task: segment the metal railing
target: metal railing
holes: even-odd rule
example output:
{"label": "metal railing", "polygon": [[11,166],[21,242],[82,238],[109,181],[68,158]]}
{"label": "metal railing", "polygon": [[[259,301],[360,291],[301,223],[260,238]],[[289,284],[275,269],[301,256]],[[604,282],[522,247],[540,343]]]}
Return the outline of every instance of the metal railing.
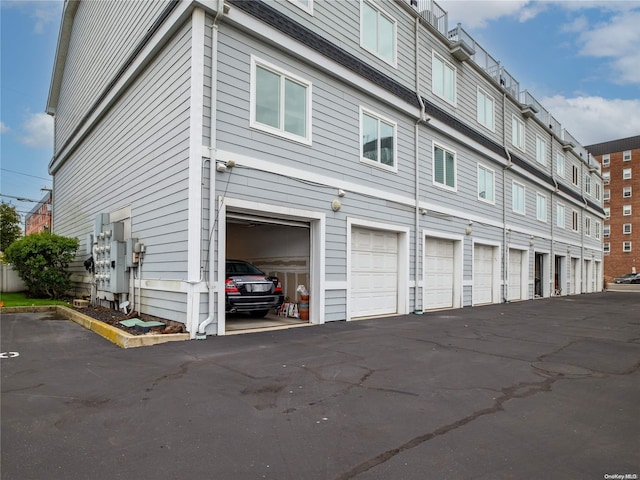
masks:
{"label": "metal railing", "polygon": [[448,25],[448,13],[433,0],[407,0],[417,11],[420,15],[425,20],[440,32],[443,36],[447,37]]}

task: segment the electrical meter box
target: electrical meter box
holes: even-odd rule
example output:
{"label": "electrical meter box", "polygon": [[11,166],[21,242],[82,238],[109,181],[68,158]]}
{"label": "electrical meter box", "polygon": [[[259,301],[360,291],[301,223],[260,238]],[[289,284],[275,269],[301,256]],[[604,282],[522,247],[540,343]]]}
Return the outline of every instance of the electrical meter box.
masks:
{"label": "electrical meter box", "polygon": [[94,240],[95,264],[95,277],[98,291],[113,293],[128,293],[128,276],[126,273],[126,245],[123,238],[124,232],[124,224],[120,222],[109,223],[109,214],[99,214],[96,219],[96,228]]}

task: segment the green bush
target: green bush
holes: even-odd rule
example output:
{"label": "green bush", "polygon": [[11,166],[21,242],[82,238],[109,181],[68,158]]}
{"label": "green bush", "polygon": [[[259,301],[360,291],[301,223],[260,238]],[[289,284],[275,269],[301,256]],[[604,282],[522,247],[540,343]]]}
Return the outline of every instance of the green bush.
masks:
{"label": "green bush", "polygon": [[38,297],[61,298],[71,286],[70,274],[67,270],[70,261],[74,260],[79,244],[78,239],[65,237],[45,232],[37,234],[31,234],[11,244],[5,253],[5,260],[11,264],[25,283],[29,291],[29,296]]}

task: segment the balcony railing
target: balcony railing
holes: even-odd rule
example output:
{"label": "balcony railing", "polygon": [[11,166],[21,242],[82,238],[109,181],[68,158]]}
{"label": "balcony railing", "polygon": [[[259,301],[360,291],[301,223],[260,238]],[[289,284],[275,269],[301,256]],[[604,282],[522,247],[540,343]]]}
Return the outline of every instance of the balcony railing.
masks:
{"label": "balcony railing", "polygon": [[448,13],[443,9],[433,0],[409,0],[409,3],[419,12],[420,16],[426,20],[430,24],[439,31],[442,35],[446,37],[448,29]]}

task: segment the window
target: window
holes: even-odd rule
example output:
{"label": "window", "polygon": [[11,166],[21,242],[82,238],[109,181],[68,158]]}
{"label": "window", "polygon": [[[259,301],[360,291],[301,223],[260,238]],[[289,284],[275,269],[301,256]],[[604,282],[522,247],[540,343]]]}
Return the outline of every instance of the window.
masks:
{"label": "window", "polygon": [[546,141],[541,138],[542,137],[536,136],[536,161],[542,165],[546,165]]}
{"label": "window", "polygon": [[632,187],[630,186],[628,187],[623,187],[623,198],[630,198],[632,195]]}
{"label": "window", "polygon": [[396,22],[392,17],[369,1],[361,1],[361,46],[379,57],[385,61],[395,66],[396,56]]}
{"label": "window", "polygon": [[456,189],[456,157],[454,152],[448,151],[441,147],[434,144],[434,153],[433,157],[434,161],[433,170],[433,180],[435,184],[452,189]]}
{"label": "window", "polygon": [[577,211],[573,210],[572,213],[572,230],[576,232],[579,231],[579,214]]}
{"label": "window", "polygon": [[610,172],[604,172],[602,176],[603,176],[603,184],[605,185],[609,185],[610,181]]}
{"label": "window", "polygon": [[536,214],[537,220],[545,222],[547,221],[547,198],[544,194],[537,193],[536,198]]}
{"label": "window", "polygon": [[629,161],[632,159],[631,152],[630,150],[623,152],[623,161]]}
{"label": "window", "polygon": [[609,254],[610,252],[610,244],[609,242],[605,242],[604,244],[603,242],[603,250],[604,254]]}
{"label": "window", "polygon": [[601,198],[601,187],[600,183],[595,183],[595,196],[596,200],[600,200]]}
{"label": "window", "polygon": [[565,209],[563,204],[556,204],[556,225],[561,228],[565,228]]}
{"label": "window", "polygon": [[251,126],[258,129],[304,143],[311,144],[311,83],[291,74],[285,72],[277,67],[252,57],[251,100]]}
{"label": "window", "polygon": [[584,231],[585,235],[590,237],[591,235],[591,218],[587,216],[585,216],[585,224]]}
{"label": "window", "polygon": [[477,121],[492,131],[494,131],[494,101],[492,97],[488,95],[485,91],[478,87],[477,94]]}
{"label": "window", "polygon": [[577,166],[573,165],[572,168],[572,183],[576,186],[578,186],[579,182],[579,170]]}
{"label": "window", "polygon": [[563,154],[558,153],[556,159],[556,172],[558,176],[563,177],[564,177],[565,169],[565,158]]}
{"label": "window", "polygon": [[631,234],[632,232],[632,224],[630,223],[626,223],[624,224],[623,225],[623,234]]}
{"label": "window", "polygon": [[396,124],[388,119],[361,108],[360,123],[361,127],[361,161],[374,164],[395,171],[397,170],[395,150]]}
{"label": "window", "polygon": [[610,236],[610,225],[604,225],[603,230],[604,237],[607,238]]}
{"label": "window", "polygon": [[623,244],[623,252],[631,252],[632,250],[632,242],[630,241],[624,241]]}
{"label": "window", "polygon": [[627,168],[623,169],[623,178],[624,180],[633,178],[632,177],[632,169],[630,168]]}
{"label": "window", "polygon": [[584,190],[585,188],[585,193],[590,195],[591,193],[591,178],[589,174],[586,174],[585,177],[585,183]]}
{"label": "window", "polygon": [[606,202],[610,201],[610,189],[604,189],[603,201],[604,200]]}
{"label": "window", "polygon": [[632,206],[630,205],[624,205],[623,208],[623,216],[630,216],[632,213]]}
{"label": "window", "polygon": [[602,166],[605,167],[609,167],[610,165],[610,155],[608,154],[604,154],[602,157]]}
{"label": "window", "polygon": [[432,90],[434,94],[442,98],[452,104],[456,104],[456,69],[437,54],[438,53],[433,52],[432,57]]}
{"label": "window", "polygon": [[478,167],[478,198],[483,201],[494,203],[494,171],[484,166],[479,164]]}
{"label": "window", "polygon": [[313,0],[288,0],[292,3],[297,6],[311,15],[313,15]]}
{"label": "window", "polygon": [[606,220],[607,219],[611,218],[610,217],[610,209],[609,207],[605,207],[604,210]]}
{"label": "window", "polygon": [[516,147],[523,151],[525,150],[525,124],[519,119],[514,115],[512,117],[512,144]]}
{"label": "window", "polygon": [[601,238],[601,226],[600,222],[596,221],[594,224],[595,228],[595,238],[598,240],[602,239]]}
{"label": "window", "polygon": [[525,214],[525,186],[514,181],[512,184],[512,208],[515,213]]}

